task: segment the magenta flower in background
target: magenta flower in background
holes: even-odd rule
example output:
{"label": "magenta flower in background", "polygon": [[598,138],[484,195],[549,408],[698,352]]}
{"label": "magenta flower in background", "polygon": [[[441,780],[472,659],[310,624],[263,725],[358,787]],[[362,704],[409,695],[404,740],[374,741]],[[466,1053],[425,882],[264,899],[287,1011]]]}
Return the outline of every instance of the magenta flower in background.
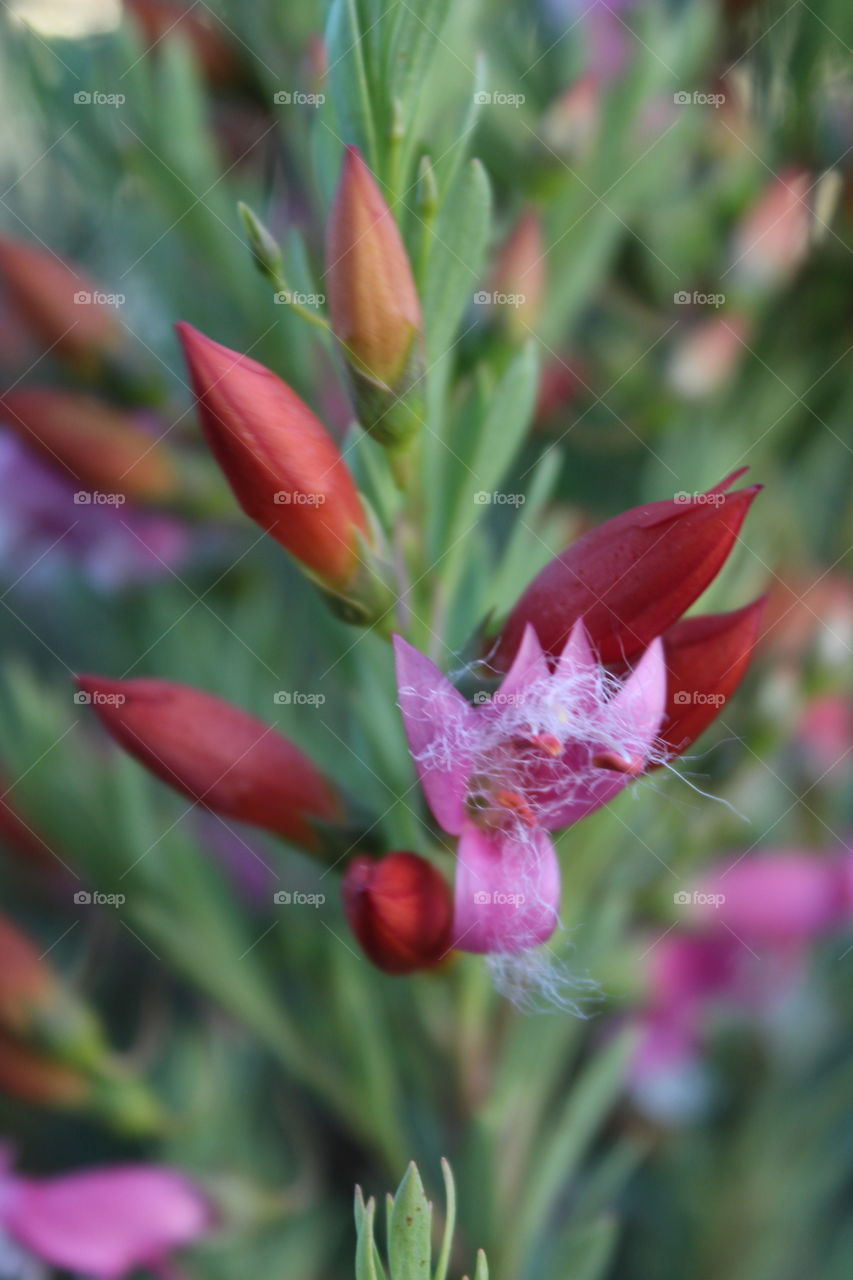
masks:
{"label": "magenta flower in background", "polygon": [[655,640],[624,682],[612,677],[595,661],[583,623],[577,622],[552,671],[532,627],[528,625],[514,661],[498,690],[472,707],[428,659],[398,637],[395,641],[399,697],[407,738],[425,796],[440,827],[458,838],[453,946],[473,952],[523,952],[549,938],[556,927],[560,893],[559,869],[549,832],[565,828],[608,802],[650,762],[664,710],[667,681],[661,643]]}
{"label": "magenta flower in background", "polygon": [[708,1095],[709,1079],[702,1052],[715,1016],[744,1017],[767,1030],[804,989],[807,946],[853,921],[853,866],[849,850],[827,855],[787,849],[722,859],[703,876],[689,906],[689,928],[667,934],[648,951],[645,983],[648,993],[636,1019],[641,1038],[631,1064],[630,1089],[638,1104],[661,1120],[682,1119],[695,1112]]}
{"label": "magenta flower in background", "polygon": [[26,1254],[52,1266],[98,1280],[119,1280],[139,1266],[156,1266],[177,1249],[198,1239],[213,1226],[213,1212],[206,1198],[178,1171],[153,1165],[114,1166],[43,1178],[32,1178],[13,1174],[7,1166],[0,1171],[0,1233]]}
{"label": "magenta flower in background", "polygon": [[96,589],[107,590],[133,583],[162,577],[183,564],[189,553],[189,535],[186,526],[172,516],[140,511],[129,504],[119,505],[75,502],[75,487],[10,435],[0,435],[0,566],[3,576],[35,586],[50,586],[72,563]]}

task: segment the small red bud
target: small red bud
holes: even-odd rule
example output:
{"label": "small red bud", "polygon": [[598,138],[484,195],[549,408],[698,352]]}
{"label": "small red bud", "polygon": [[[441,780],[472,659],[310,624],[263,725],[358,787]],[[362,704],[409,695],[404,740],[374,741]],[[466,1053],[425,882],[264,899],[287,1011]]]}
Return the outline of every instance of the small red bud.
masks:
{"label": "small red bud", "polygon": [[378,860],[360,854],[347,865],[342,886],[344,909],[352,931],[370,960],[380,969],[397,976],[436,966],[449,952],[453,907],[450,888],[438,871],[422,857],[411,852],[395,851]]}
{"label": "small red bud", "polygon": [[23,388],[7,392],[0,400],[0,414],[23,441],[74,481],[90,489],[122,494],[135,502],[160,502],[175,496],[179,486],[178,475],[167,447],[140,426],[133,416],[91,396],[44,388]]}

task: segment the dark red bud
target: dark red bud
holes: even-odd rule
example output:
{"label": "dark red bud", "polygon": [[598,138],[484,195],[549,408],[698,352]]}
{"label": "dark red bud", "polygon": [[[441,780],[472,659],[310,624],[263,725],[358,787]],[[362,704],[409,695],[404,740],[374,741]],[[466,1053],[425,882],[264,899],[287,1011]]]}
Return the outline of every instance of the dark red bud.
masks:
{"label": "dark red bud", "polygon": [[439,963],[449,952],[453,906],[450,888],[437,870],[423,858],[411,852],[395,851],[378,860],[359,854],[347,866],[342,886],[344,908],[350,927],[369,959],[385,972],[401,975],[432,967]]}

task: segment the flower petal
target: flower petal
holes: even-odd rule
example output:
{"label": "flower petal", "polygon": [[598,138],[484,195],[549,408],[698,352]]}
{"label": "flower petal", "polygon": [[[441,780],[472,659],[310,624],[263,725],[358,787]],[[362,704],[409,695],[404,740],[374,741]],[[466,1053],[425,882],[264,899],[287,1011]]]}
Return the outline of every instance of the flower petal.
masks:
{"label": "flower petal", "polygon": [[16,1180],[16,1193],[4,1214],[3,1227],[20,1244],[53,1266],[100,1280],[117,1280],[139,1266],[158,1262],[176,1248],[198,1238],[211,1224],[211,1207],[183,1176],[170,1169],[152,1166],[117,1166],[50,1178]]}
{"label": "flower petal", "polygon": [[421,785],[437,822],[447,832],[458,836],[465,821],[464,799],[471,766],[472,751],[477,739],[478,727],[475,711],[427,657],[396,635],[394,640],[399,702],[410,751],[416,765]]}
{"label": "flower petal", "polygon": [[522,640],[509,671],[500,685],[498,703],[505,706],[509,700],[522,700],[527,687],[549,678],[549,668],[534,628],[529,623],[524,629]]}
{"label": "flower petal", "polygon": [[465,824],[457,852],[453,946],[462,950],[479,953],[525,951],[547,940],[557,926],[560,895],[560,873],[551,839],[543,831],[533,833],[525,840],[514,839],[500,833],[487,833],[472,824]]}

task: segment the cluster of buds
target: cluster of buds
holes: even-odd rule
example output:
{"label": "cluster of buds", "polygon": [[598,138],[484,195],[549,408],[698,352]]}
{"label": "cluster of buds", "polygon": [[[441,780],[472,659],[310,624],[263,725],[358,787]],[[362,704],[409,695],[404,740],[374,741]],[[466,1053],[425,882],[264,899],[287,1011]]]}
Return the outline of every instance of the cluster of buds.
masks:
{"label": "cluster of buds", "polygon": [[7,918],[0,915],[0,1090],[22,1100],[57,1108],[86,1110],[101,1115],[117,1128],[137,1134],[158,1130],[163,1120],[159,1105],[142,1082],[120,1064],[107,1045],[99,1021],[91,1009],[64,985],[30,939]]}

